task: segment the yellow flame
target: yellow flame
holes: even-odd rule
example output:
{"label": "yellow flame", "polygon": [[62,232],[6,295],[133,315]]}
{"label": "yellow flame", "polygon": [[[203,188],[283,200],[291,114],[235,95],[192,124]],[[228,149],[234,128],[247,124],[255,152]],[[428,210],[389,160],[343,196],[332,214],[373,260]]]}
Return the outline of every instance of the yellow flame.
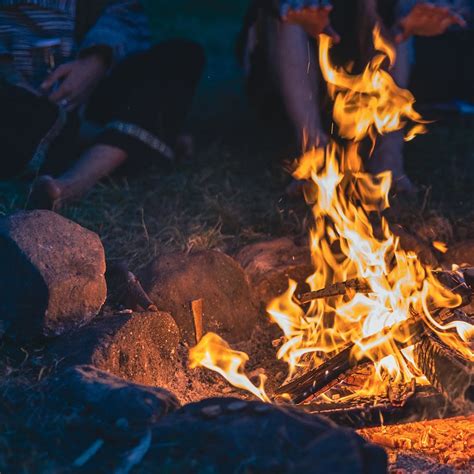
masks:
{"label": "yellow flame", "polygon": [[319,59],[323,75],[328,84],[329,91],[334,100],[333,118],[338,127],[341,136],[358,142],[368,136],[375,140],[376,134],[383,134],[402,129],[408,120],[417,124],[406,134],[406,140],[411,140],[415,135],[426,132],[422,118],[413,108],[415,100],[412,94],[407,90],[399,88],[390,74],[383,67],[386,60],[390,68],[395,62],[395,49],[383,38],[378,25],[374,31],[374,47],[377,52],[367,66],[361,75],[352,75],[343,69],[333,66],[329,57],[329,51],[333,40],[328,35],[320,35]]}
{"label": "yellow flame", "polygon": [[230,383],[234,386],[248,391],[265,402],[270,402],[263,388],[264,380],[263,376],[260,376],[260,388],[256,387],[248,378],[244,372],[244,367],[249,358],[245,353],[231,349],[227,342],[214,333],[210,332],[205,335],[195,347],[190,349],[189,357],[190,361],[190,367],[195,368],[201,366],[214,371],[221,375]]}
{"label": "yellow flame", "polygon": [[[447,344],[472,360],[474,355],[469,343],[474,333],[473,326],[458,320],[442,326],[430,312],[435,308],[454,308],[460,303],[460,296],[453,294],[438,281],[432,270],[421,263],[415,254],[401,249],[398,238],[393,234],[381,213],[389,204],[388,196],[391,185],[391,175],[387,172],[375,176],[365,172],[357,144],[367,136],[374,141],[378,135],[402,129],[410,122],[415,124],[407,134],[406,140],[425,131],[422,118],[413,108],[414,98],[410,92],[399,88],[384,67],[395,63],[395,50],[382,36],[378,27],[374,30],[374,46],[377,52],[361,74],[352,74],[332,64],[329,53],[331,38],[321,34],[319,55],[321,68],[334,102],[334,120],[342,137],[351,140],[345,146],[332,142],[324,149],[311,150],[302,156],[294,173],[294,178],[307,180],[310,185],[305,190],[305,198],[312,207],[314,224],[310,232],[310,246],[314,273],[306,280],[312,291],[355,278],[365,281],[369,290],[364,294],[348,290],[346,294],[312,301],[306,311],[301,307],[296,297],[297,284],[290,280],[288,290],[270,303],[267,310],[272,321],[279,325],[283,333],[283,342],[276,356],[288,363],[290,380],[295,374],[317,366],[352,343],[351,357],[373,361],[371,374],[364,385],[351,395],[386,393],[390,383],[406,383],[414,379],[426,383],[414,361],[411,334],[412,326],[405,323],[397,333],[393,328],[410,319],[421,318]],[[248,358],[246,354],[232,350],[224,341],[214,334],[207,334],[191,352],[191,366],[201,365],[219,373],[235,386],[247,390],[263,400],[269,401],[264,391],[252,384],[242,370]]]}
{"label": "yellow flame", "polygon": [[433,241],[432,243],[433,247],[442,253],[446,253],[448,251],[448,247],[446,243],[439,241]]}

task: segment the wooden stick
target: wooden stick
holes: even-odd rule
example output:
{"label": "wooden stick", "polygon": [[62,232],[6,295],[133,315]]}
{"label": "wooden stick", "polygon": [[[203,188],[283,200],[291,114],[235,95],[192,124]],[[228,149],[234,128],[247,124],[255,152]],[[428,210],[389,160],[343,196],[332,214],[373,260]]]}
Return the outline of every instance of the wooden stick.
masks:
{"label": "wooden stick", "polygon": [[304,304],[314,300],[324,298],[336,296],[341,296],[346,294],[351,290],[357,293],[367,293],[371,292],[371,289],[367,282],[359,278],[355,278],[342,282],[338,282],[319,290],[302,294],[299,299],[301,304]]}
{"label": "wooden stick", "polygon": [[196,344],[199,343],[203,335],[203,298],[191,301],[191,308],[193,316]]}

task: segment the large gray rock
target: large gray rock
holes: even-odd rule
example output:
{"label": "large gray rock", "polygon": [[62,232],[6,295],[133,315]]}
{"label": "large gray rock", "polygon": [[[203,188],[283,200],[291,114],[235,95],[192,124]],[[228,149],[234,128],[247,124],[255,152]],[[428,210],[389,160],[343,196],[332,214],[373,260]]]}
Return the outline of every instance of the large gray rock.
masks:
{"label": "large gray rock", "polygon": [[90,365],[132,382],[149,385],[171,388],[180,373],[181,366],[178,354],[179,331],[175,322],[171,315],[161,312],[147,312],[143,313],[122,314],[98,317],[93,322],[69,335],[58,339],[49,349],[50,357],[61,366]]}
{"label": "large gray rock", "polygon": [[21,472],[26,468],[28,472],[89,472],[98,473],[129,472],[132,466],[140,460],[140,453],[148,440],[151,428],[162,418],[179,407],[179,403],[172,393],[160,388],[131,383],[90,366],[78,366],[57,373],[36,385],[11,387],[2,393],[4,403],[11,413],[4,417],[4,409],[0,410],[0,422],[15,434],[9,437],[8,449],[0,452],[0,466],[3,472]]}
{"label": "large gray rock", "polygon": [[314,269],[311,263],[310,249],[306,246],[297,246],[293,240],[286,238],[280,238],[273,240],[251,244],[245,247],[236,255],[236,259],[242,266],[250,280],[255,297],[260,307],[265,309],[272,299],[280,295],[287,290],[289,278],[299,283],[303,283],[309,275],[313,273]]}
{"label": "large gray rock", "polygon": [[3,321],[7,332],[14,337],[24,339],[42,336],[56,336],[86,324],[99,312],[106,298],[105,267],[104,249],[98,235],[69,220],[49,211],[20,212],[0,220],[0,258],[2,274],[0,278],[0,317]]}
{"label": "large gray rock", "polygon": [[168,255],[155,259],[145,270],[141,279],[144,288],[152,300],[160,310],[169,312],[175,318],[184,340],[193,345],[196,341],[194,321],[191,306],[192,301],[203,299],[202,328],[204,334],[211,331],[220,335],[230,343],[248,339],[259,320],[259,314],[253,301],[252,292],[247,277],[238,263],[230,257],[218,251],[201,251],[189,255],[178,253]]}
{"label": "large gray rock", "polygon": [[322,417],[309,414],[298,408],[284,408],[255,401],[250,402],[229,398],[219,398],[188,405],[166,417],[154,427],[151,446],[143,460],[134,472],[139,473],[157,472],[176,473],[237,473],[284,474],[295,473],[330,474],[375,474],[387,471],[387,457],[383,449],[366,442],[352,430],[337,427]]}

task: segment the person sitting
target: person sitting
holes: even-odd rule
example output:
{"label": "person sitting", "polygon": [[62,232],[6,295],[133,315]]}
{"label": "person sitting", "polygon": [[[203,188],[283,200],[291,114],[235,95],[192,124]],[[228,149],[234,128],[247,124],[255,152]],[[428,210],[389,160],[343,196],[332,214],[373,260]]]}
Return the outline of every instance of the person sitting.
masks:
{"label": "person sitting", "polygon": [[191,104],[205,61],[203,50],[198,44],[184,39],[171,40],[152,46],[147,19],[141,1],[134,0],[0,0],[0,135],[4,146],[0,175],[3,179],[18,176],[36,177],[31,190],[30,207],[54,208],[66,200],[80,196],[101,179],[126,163],[130,170],[140,170],[148,162],[171,162],[175,158],[184,121]]}
{"label": "person sitting", "polygon": [[[248,92],[259,109],[269,109],[281,106],[292,128],[292,134],[299,152],[326,145],[328,139],[325,125],[321,87],[322,76],[319,67],[315,39],[323,32],[332,36],[340,65],[352,64],[355,72],[360,71],[370,59],[373,50],[372,33],[376,23],[382,25],[384,36],[395,45],[397,56],[396,63],[390,72],[400,87],[407,89],[411,70],[411,39],[414,35],[427,36],[440,35],[453,25],[465,26],[466,22],[459,13],[446,6],[412,0],[355,0],[350,2],[343,0],[254,0],[250,5],[240,37],[239,50],[246,73]],[[403,157],[403,134],[401,130],[378,138],[373,157],[365,162],[367,170],[375,174],[388,170],[392,172],[394,187],[399,192],[411,192],[415,189],[404,170]],[[469,9],[465,1],[463,13],[468,13]]]}

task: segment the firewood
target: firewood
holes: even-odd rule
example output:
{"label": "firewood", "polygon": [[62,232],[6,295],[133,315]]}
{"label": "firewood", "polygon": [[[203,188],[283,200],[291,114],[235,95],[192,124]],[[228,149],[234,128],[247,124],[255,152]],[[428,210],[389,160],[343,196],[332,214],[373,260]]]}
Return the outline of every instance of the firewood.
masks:
{"label": "firewood", "polygon": [[367,282],[359,278],[355,278],[342,282],[335,283],[319,290],[302,294],[299,299],[300,303],[304,304],[317,299],[325,298],[344,295],[351,291],[358,293],[367,293],[371,292],[371,289]]}
{"label": "firewood", "polygon": [[[364,280],[359,278],[355,278],[342,282],[338,282],[321,289],[302,294],[299,299],[300,303],[304,304],[317,299],[325,298],[344,295],[351,292],[360,293],[371,293],[370,285]],[[462,275],[456,272],[446,271],[439,271],[434,273],[436,277],[443,285],[462,297],[462,302],[459,306],[465,306],[471,302],[473,289],[466,282]]]}
{"label": "firewood", "polygon": [[[278,389],[275,394],[280,397],[284,395],[290,399],[293,403],[297,404],[301,403],[311,396],[316,396],[326,391],[347,377],[352,370],[372,361],[366,354],[357,359],[354,355],[358,345],[351,343],[333,357],[314,369],[313,369]],[[392,335],[393,340],[399,349],[409,346],[418,341],[425,329],[421,319],[413,317],[410,318],[387,329]],[[371,356],[379,360],[388,355],[386,348],[382,345],[378,353],[372,353]],[[364,345],[370,343],[371,337],[359,341],[359,345]]]}
{"label": "firewood", "polygon": [[203,314],[203,298],[191,301],[191,307],[193,318],[194,327],[195,333],[196,344],[198,344],[202,338],[203,334],[203,320],[202,322]]}
{"label": "firewood", "polygon": [[414,352],[415,361],[433,387],[434,387],[453,403],[474,402],[474,366],[472,362],[462,357],[462,355],[442,342],[442,340],[433,332],[429,331],[421,338],[420,342],[416,344]]}
{"label": "firewood", "polygon": [[454,416],[467,415],[473,412],[466,407],[454,407],[445,403],[445,398],[432,387],[428,386],[418,386],[414,395],[408,398],[403,405],[395,405],[386,397],[359,397],[348,401],[326,402],[311,402],[300,405],[302,410],[327,417],[339,425],[357,429],[381,426],[387,426],[416,421],[450,418]]}

